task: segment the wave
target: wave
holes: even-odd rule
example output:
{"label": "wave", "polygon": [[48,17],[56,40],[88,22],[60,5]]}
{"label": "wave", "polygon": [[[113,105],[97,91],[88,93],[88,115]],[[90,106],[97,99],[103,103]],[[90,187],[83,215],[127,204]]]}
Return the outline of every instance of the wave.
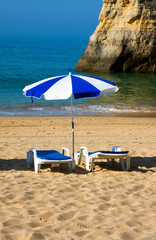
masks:
{"label": "wave", "polygon": [[[126,106],[116,105],[118,106],[110,105],[102,105],[104,106],[98,105],[78,105],[73,107],[73,112],[75,116],[92,115],[107,115],[114,114],[119,113],[117,114],[128,113],[152,113],[156,114],[156,107],[148,106],[140,106],[134,107],[130,106]],[[47,107],[36,106],[32,106],[32,108],[29,104],[28,106],[24,105],[25,106],[11,107],[6,107],[0,108],[0,116],[70,116],[71,114],[71,106],[61,106],[53,107],[45,106]]]}

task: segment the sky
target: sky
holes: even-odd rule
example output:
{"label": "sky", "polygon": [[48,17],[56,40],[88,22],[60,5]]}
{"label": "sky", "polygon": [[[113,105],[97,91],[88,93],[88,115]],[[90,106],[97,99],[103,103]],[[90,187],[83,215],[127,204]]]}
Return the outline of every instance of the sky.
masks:
{"label": "sky", "polygon": [[102,6],[102,0],[0,0],[0,34],[3,35],[25,35],[56,34],[68,34],[66,35],[75,34],[92,34],[99,22],[98,19]]}

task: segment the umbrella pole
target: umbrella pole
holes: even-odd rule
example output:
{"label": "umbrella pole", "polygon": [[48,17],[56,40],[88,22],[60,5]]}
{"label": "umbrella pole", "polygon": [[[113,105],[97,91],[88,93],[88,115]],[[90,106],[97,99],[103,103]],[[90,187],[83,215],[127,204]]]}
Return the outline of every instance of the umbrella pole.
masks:
{"label": "umbrella pole", "polygon": [[72,120],[72,155],[74,161],[74,126],[73,113],[73,108],[72,95],[71,96],[71,106]]}

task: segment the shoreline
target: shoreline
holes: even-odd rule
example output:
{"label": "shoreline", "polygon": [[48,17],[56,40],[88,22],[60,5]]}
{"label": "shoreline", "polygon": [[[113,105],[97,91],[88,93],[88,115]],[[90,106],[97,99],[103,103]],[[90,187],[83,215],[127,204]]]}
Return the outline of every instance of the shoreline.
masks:
{"label": "shoreline", "polygon": [[[145,117],[145,118],[148,117],[156,118],[156,111],[152,111],[150,112],[131,112],[109,113],[104,113],[102,114],[98,113],[92,114],[85,114],[79,115],[75,113],[76,114],[72,116],[75,118],[76,117],[94,117],[92,116],[97,117],[142,117],[140,118]],[[38,115],[40,116],[34,115],[22,115],[24,116],[20,115],[21,116],[17,115],[18,116],[14,115],[10,116],[11,115],[0,115],[0,118],[17,118],[15,117],[20,118],[31,118],[35,117],[33,118],[39,117],[43,118],[50,117],[54,118],[55,117],[69,117],[70,119],[71,115],[70,114],[66,115],[61,115],[57,114],[59,115]]]}
{"label": "shoreline", "polygon": [[[102,105],[96,104],[98,105],[92,104],[94,105],[86,104],[74,104],[73,107],[73,115],[76,116],[127,116],[147,116],[147,115],[156,117],[156,107],[154,106],[122,106],[118,105],[118,106],[106,104]],[[0,108],[0,115],[1,117],[6,116],[10,117],[15,116],[23,116],[27,117],[32,116],[70,116],[71,114],[71,106],[69,105],[66,106],[61,104],[57,105],[51,105],[47,103],[43,103],[35,104],[35,102],[32,106],[32,104],[15,106],[4,106]]]}

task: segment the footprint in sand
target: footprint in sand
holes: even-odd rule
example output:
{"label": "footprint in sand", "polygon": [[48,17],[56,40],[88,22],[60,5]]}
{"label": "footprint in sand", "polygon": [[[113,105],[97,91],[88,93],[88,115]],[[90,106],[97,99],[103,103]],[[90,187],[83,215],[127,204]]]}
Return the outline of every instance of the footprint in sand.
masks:
{"label": "footprint in sand", "polygon": [[20,218],[19,219],[15,218],[13,219],[12,219],[2,222],[3,226],[8,227],[13,227],[20,226],[20,225],[25,223],[25,221]]}
{"label": "footprint in sand", "polygon": [[30,238],[30,240],[44,240],[45,238],[43,234],[35,232],[35,234],[34,232]]}
{"label": "footprint in sand", "polygon": [[40,217],[40,221],[42,222],[46,222],[47,220],[48,219],[44,217]]}
{"label": "footprint in sand", "polygon": [[89,231],[89,230],[85,231],[79,231],[75,232],[75,235],[79,237],[83,237],[90,232]]}
{"label": "footprint in sand", "polygon": [[103,204],[102,204],[97,208],[102,211],[108,210],[111,205],[112,204],[105,203]]}
{"label": "footprint in sand", "polygon": [[[21,240],[21,235],[19,234],[20,235],[14,234],[3,234],[5,235],[0,235],[0,239],[5,240]],[[25,239],[25,238],[24,237],[24,239]]]}
{"label": "footprint in sand", "polygon": [[69,220],[73,218],[75,214],[75,212],[71,211],[69,212],[63,213],[58,216],[58,220],[60,221]]}
{"label": "footprint in sand", "polygon": [[122,232],[120,235],[121,239],[123,240],[132,239],[136,239],[140,234],[141,233],[129,232]]}
{"label": "footprint in sand", "polygon": [[69,225],[66,229],[66,230],[71,231],[78,231],[76,232],[85,230],[89,229],[89,226],[84,224],[83,224],[79,223],[81,224],[75,224]]}

